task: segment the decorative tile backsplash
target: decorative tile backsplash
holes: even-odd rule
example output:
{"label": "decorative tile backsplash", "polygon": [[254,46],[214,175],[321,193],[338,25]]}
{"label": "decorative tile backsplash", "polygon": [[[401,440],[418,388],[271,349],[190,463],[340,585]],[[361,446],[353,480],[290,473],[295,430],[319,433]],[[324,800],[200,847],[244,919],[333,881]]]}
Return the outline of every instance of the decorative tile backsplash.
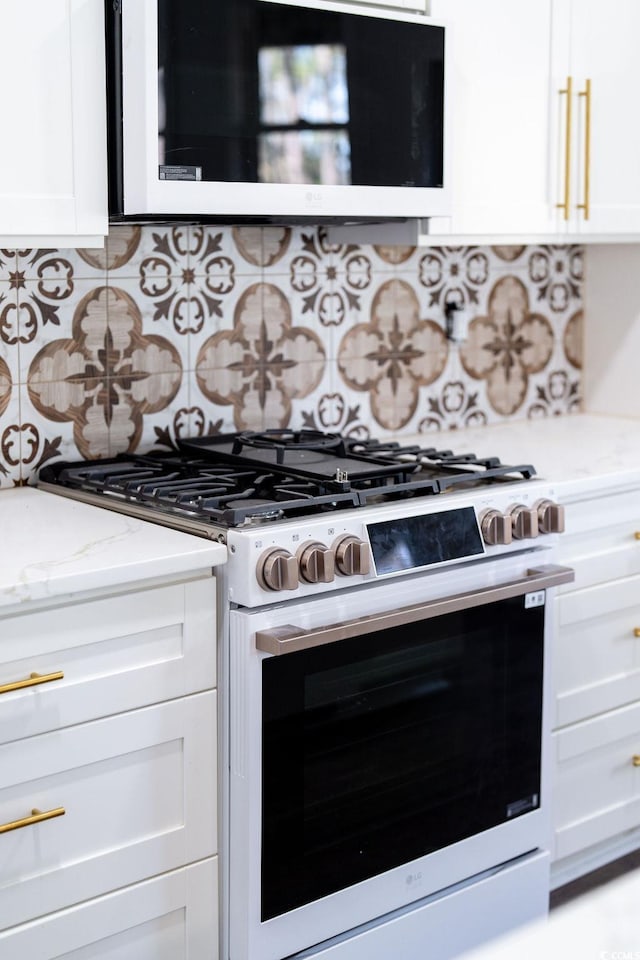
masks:
{"label": "decorative tile backsplash", "polygon": [[[54,458],[104,457],[127,451],[171,450],[178,438],[211,432],[282,427],[309,427],[362,436],[386,436],[475,426],[500,420],[566,414],[580,409],[581,393],[583,251],[577,246],[459,247],[423,248],[328,244],[322,228],[183,226],[114,226],[104,250],[0,250],[0,487],[33,480],[40,466]],[[453,338],[447,337],[445,315],[449,305],[455,305]]]}

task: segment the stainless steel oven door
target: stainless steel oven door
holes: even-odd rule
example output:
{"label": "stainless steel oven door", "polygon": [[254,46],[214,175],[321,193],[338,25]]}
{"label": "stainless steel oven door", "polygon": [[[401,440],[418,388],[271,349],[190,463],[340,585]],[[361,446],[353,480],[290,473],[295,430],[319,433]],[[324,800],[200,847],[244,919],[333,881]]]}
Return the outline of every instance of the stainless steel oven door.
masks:
{"label": "stainless steel oven door", "polygon": [[548,649],[553,627],[548,590],[574,577],[569,569],[547,564],[547,551],[541,550],[325,596],[254,611],[230,612],[230,856],[229,901],[230,955],[234,960],[275,960],[316,944],[532,851],[549,848],[546,757],[548,733]]}

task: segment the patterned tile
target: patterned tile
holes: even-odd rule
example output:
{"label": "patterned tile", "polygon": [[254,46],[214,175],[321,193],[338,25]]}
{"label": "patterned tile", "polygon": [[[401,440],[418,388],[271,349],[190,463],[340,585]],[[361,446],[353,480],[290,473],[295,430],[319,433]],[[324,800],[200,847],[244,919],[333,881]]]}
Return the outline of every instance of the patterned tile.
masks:
{"label": "patterned tile", "polygon": [[506,276],[499,280],[492,289],[488,300],[487,315],[474,317],[469,327],[467,338],[459,352],[465,372],[474,380],[486,380],[488,400],[494,411],[504,416],[510,416],[523,408],[527,393],[529,375],[544,370],[551,359],[555,343],[553,329],[548,319],[543,314],[531,312],[527,289],[521,279],[514,276]]}
{"label": "patterned tile", "polygon": [[433,321],[421,319],[418,299],[412,287],[402,279],[388,279],[379,286],[374,297],[371,310],[371,322],[358,324],[345,333],[339,348],[338,366],[343,382],[352,389],[369,393],[372,413],[378,425],[388,430],[399,430],[407,426],[416,411],[421,388],[428,386],[440,377],[446,365],[449,345],[440,326]]}
{"label": "patterned tile", "polygon": [[[74,460],[80,459],[83,455],[79,452],[74,435],[74,423],[70,420],[56,419],[50,416],[45,416],[33,403],[27,385],[20,385],[20,424],[22,432],[22,472],[23,480],[34,482],[41,467],[47,463],[57,459]],[[103,444],[98,444],[97,449],[105,453],[96,452],[94,456],[105,455],[108,448],[105,436]]]}
{"label": "patterned tile", "polygon": [[201,345],[196,362],[196,382],[203,396],[217,405],[233,405],[236,429],[260,429],[267,425],[286,426],[291,414],[291,398],[308,395],[319,383],[325,370],[326,354],[320,338],[309,328],[293,323],[289,301],[279,287],[269,283],[255,283],[247,288],[236,306],[233,329],[218,331]]}
{"label": "patterned tile", "polygon": [[21,420],[19,390],[18,386],[7,386],[7,374],[3,370],[3,362],[0,357],[0,489],[12,487],[21,480],[22,472],[22,456],[23,430],[21,426]]}
{"label": "patterned tile", "polygon": [[[71,340],[82,335],[82,318],[87,310],[96,309],[93,302],[98,296],[97,292],[106,288],[88,279],[80,280],[70,279],[68,285],[60,290],[60,295],[48,295],[45,288],[34,288],[29,282],[17,290],[20,355],[19,381],[24,384],[28,382],[32,365],[36,356],[50,344],[57,341]],[[52,370],[47,376],[51,379],[60,379]]]}
{"label": "patterned tile", "polygon": [[[172,448],[180,437],[245,427],[309,426],[359,435],[458,429],[508,418],[568,414],[581,404],[583,248],[567,245],[424,248],[328,243],[323,226],[113,226],[103,250],[0,250],[0,486],[33,476],[41,463],[57,456],[99,456],[123,449]],[[457,304],[456,342],[444,337],[446,306]]]}

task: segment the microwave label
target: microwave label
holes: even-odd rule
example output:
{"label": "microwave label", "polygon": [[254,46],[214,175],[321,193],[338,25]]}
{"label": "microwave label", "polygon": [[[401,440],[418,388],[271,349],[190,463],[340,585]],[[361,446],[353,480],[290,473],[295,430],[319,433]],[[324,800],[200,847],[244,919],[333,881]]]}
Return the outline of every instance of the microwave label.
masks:
{"label": "microwave label", "polygon": [[193,165],[159,165],[159,180],[190,181],[202,181],[202,167]]}

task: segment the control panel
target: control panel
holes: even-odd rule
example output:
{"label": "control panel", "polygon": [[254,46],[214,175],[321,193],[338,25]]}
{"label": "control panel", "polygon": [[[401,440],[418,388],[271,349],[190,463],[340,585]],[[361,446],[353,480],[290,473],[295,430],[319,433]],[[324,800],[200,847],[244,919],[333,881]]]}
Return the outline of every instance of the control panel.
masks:
{"label": "control panel", "polygon": [[549,495],[532,496],[532,485],[527,484],[525,489],[518,485],[518,499],[504,495],[430,498],[417,501],[400,501],[369,509],[337,511],[328,515],[236,528],[228,533],[229,560],[227,567],[229,599],[243,605],[256,606],[298,596],[308,596],[387,576],[399,575],[515,550],[534,548],[538,538],[560,533],[564,531],[564,508]]}

